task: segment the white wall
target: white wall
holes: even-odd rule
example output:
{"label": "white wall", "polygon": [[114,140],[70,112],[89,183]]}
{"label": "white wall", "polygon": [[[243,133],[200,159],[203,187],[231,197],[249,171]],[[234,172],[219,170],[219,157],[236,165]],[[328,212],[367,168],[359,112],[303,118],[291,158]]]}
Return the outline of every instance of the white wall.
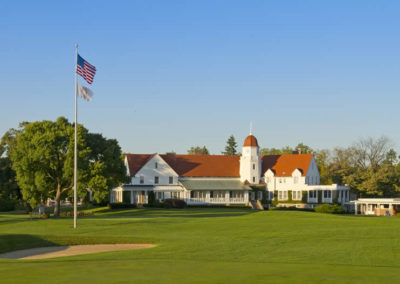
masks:
{"label": "white wall", "polygon": [[[261,159],[259,155],[259,150],[257,146],[247,146],[242,148],[242,154],[240,158],[240,181],[243,182],[246,180],[252,184],[259,184],[261,176]],[[254,164],[254,169],[253,167]],[[254,182],[253,180],[254,177]]]}
{"label": "white wall", "polygon": [[[156,154],[138,171],[132,179],[132,184],[136,185],[140,185],[140,176],[144,176],[144,185],[154,185],[154,177],[157,176],[159,177],[159,181],[158,185],[170,185],[169,180],[170,175],[173,177],[173,181],[172,185],[178,185],[178,176],[176,172],[157,154]],[[154,166],[157,162],[157,168]]]}

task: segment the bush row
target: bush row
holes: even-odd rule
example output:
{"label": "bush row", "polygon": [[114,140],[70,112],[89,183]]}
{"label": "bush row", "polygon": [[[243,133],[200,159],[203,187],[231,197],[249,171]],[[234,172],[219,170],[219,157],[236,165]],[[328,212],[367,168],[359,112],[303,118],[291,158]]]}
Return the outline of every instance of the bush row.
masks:
{"label": "bush row", "polygon": [[109,209],[130,209],[138,207],[135,205],[137,204],[123,203],[109,203],[108,206]]}
{"label": "bush row", "polygon": [[[94,212],[92,211],[84,212],[86,211],[78,211],[77,214],[77,216],[94,216]],[[63,211],[65,212],[60,212],[60,216],[63,217],[70,217],[74,216],[74,212],[72,211]]]}
{"label": "bush row", "polygon": [[216,205],[210,204],[212,205],[203,204],[201,205],[188,205],[188,208],[237,208],[245,208],[249,209],[250,207],[251,206],[243,205]]}
{"label": "bush row", "polygon": [[338,214],[344,214],[345,212],[341,206],[337,204],[324,204],[314,208],[315,212],[321,213]]}

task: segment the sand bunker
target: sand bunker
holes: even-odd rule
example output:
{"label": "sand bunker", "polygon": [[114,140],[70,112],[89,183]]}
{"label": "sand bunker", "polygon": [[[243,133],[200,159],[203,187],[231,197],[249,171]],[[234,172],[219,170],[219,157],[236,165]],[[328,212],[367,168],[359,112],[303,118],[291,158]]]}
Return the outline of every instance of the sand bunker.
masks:
{"label": "sand bunker", "polygon": [[41,259],[54,258],[68,256],[87,254],[113,251],[134,250],[147,248],[151,248],[155,246],[154,244],[97,244],[95,245],[80,245],[66,246],[44,247],[13,251],[11,252],[0,254],[0,258],[7,259]]}

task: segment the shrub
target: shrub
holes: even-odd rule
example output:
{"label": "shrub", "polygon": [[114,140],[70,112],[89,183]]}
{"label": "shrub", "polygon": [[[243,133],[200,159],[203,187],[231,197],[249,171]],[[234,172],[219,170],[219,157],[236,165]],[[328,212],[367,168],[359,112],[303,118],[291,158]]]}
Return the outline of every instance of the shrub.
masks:
{"label": "shrub", "polygon": [[109,209],[130,209],[138,207],[135,205],[137,204],[123,203],[109,203],[108,206]]}
{"label": "shrub", "polygon": [[269,210],[284,211],[301,211],[314,212],[314,209],[310,208],[298,208],[295,206],[281,206],[277,207],[270,207]]}
{"label": "shrub", "polygon": [[341,206],[336,204],[324,204],[320,206],[319,206],[314,209],[316,211],[314,212],[322,213],[337,214],[341,214],[345,213],[345,212]]}
{"label": "shrub", "polygon": [[154,191],[149,191],[148,194],[148,203],[150,206],[151,207],[155,206],[156,204],[156,200]]}
{"label": "shrub", "polygon": [[238,209],[244,208],[249,209],[250,207],[251,206],[240,204],[232,204],[228,205],[222,204],[197,204],[193,205],[189,205],[186,207],[191,208],[233,208]]}
{"label": "shrub", "polygon": [[306,191],[302,191],[302,203],[307,203],[308,199],[308,192]]}
{"label": "shrub", "polygon": [[16,202],[13,200],[0,198],[0,212],[3,211],[10,211],[14,210],[16,206]]}
{"label": "shrub", "polygon": [[184,200],[176,199],[164,199],[162,203],[164,208],[184,208],[188,206]]}
{"label": "shrub", "polygon": [[131,193],[130,191],[123,191],[122,195],[123,199],[123,201],[122,199],[123,203],[130,203]]}
{"label": "shrub", "polygon": [[[86,211],[78,211],[77,214],[77,216],[81,217],[84,216],[94,216],[94,212],[92,211],[84,212]],[[65,212],[61,212],[60,215],[62,217],[70,217],[74,216],[74,215],[73,211],[63,211]]]}

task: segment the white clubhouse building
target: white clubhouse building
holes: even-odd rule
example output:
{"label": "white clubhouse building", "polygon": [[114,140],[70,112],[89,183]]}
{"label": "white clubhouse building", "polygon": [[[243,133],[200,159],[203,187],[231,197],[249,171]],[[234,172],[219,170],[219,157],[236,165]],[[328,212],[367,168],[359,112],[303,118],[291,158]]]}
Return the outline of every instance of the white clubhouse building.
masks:
{"label": "white clubhouse building", "polygon": [[320,177],[316,162],[312,154],[304,154],[274,155],[260,156],[258,141],[251,133],[244,141],[241,155],[206,155],[148,154],[126,154],[125,163],[131,182],[111,190],[110,202],[128,202],[132,204],[148,204],[149,191],[154,192],[155,198],[160,201],[170,198],[185,200],[188,205],[247,205],[254,200],[259,200],[262,204],[291,205],[312,207],[317,204],[326,203],[336,203],[345,204],[349,203],[349,186],[329,185],[320,185]]}

